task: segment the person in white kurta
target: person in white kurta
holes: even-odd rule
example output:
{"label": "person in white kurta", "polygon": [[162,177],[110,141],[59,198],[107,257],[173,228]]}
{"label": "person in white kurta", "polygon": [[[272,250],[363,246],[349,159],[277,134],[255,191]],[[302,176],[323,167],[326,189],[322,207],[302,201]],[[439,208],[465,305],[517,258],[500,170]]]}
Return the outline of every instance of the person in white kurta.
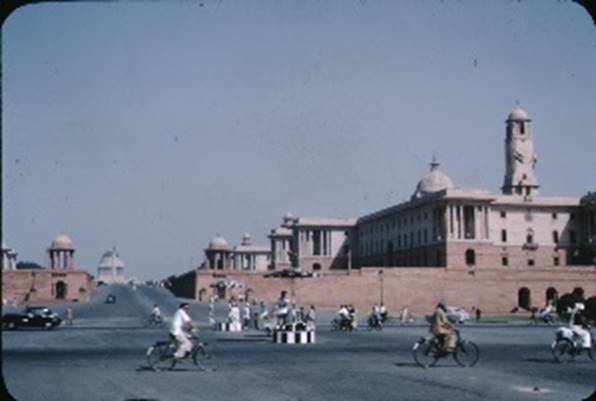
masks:
{"label": "person in white kurta", "polygon": [[189,339],[186,331],[188,327],[192,327],[193,325],[192,321],[188,314],[189,303],[181,303],[173,318],[170,333],[178,341],[178,347],[174,355],[175,358],[183,358],[187,353],[191,351],[192,345]]}

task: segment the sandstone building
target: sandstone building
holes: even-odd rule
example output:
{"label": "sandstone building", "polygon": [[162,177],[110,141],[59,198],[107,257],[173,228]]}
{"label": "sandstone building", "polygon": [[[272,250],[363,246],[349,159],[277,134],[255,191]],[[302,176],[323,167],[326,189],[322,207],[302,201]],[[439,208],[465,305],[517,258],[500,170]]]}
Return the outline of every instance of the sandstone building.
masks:
{"label": "sandstone building", "polygon": [[[513,306],[542,306],[547,300],[579,287],[592,295],[596,293],[596,198],[593,192],[582,198],[540,195],[532,122],[525,110],[517,105],[505,120],[505,173],[500,193],[457,187],[449,176],[439,169],[439,163],[433,158],[429,173],[420,179],[409,201],[356,218],[345,219],[296,217],[286,213],[280,226],[269,233],[271,260],[266,269],[269,273],[292,268],[301,272],[315,272],[315,278],[277,279],[260,274],[266,268],[250,269],[251,274],[235,273],[246,270],[231,262],[234,254],[221,237],[216,237],[205,252],[206,262],[196,276],[196,292],[214,294],[219,282],[218,296],[248,292],[254,297],[274,298],[280,288],[290,287],[301,301],[317,304],[328,303],[332,306],[350,301],[365,307],[387,296],[397,306],[407,303],[410,308],[428,308],[439,299],[469,307],[478,305],[487,310],[509,310]],[[221,282],[242,282],[235,291],[221,292]],[[418,289],[427,292],[424,296],[416,295]]]}
{"label": "sandstone building", "polygon": [[87,302],[94,286],[92,278],[87,271],[76,268],[74,257],[76,250],[72,241],[68,236],[61,234],[54,239],[47,250],[48,266],[44,269],[8,269],[4,263],[4,249],[3,253],[2,290],[3,300],[10,302],[46,303],[56,301]]}

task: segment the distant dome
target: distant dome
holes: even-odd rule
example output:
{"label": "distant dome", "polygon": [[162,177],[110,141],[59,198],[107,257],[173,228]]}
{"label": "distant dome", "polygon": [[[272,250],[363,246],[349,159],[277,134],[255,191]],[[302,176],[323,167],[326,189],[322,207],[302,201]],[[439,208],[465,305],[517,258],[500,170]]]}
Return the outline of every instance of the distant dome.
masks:
{"label": "distant dome", "polygon": [[518,105],[516,105],[514,109],[511,112],[508,117],[508,120],[523,120],[525,121],[530,120],[528,116],[527,112]]}
{"label": "distant dome", "polygon": [[63,234],[60,234],[52,241],[50,249],[71,250],[75,250],[72,240],[67,236]]}
{"label": "distant dome", "polygon": [[251,245],[252,241],[251,242],[251,237],[249,233],[245,233],[242,238],[242,240],[241,244],[244,245]]}
{"label": "distant dome", "polygon": [[103,254],[100,260],[99,265],[100,268],[110,268],[113,266],[117,268],[124,268],[125,265],[123,261],[120,257],[118,253],[113,250],[109,250]]}
{"label": "distant dome", "polygon": [[225,239],[221,236],[219,234],[210,241],[208,249],[229,249],[229,245]]}
{"label": "distant dome", "polygon": [[439,163],[433,160],[433,161],[430,165],[431,167],[430,172],[421,179],[417,185],[416,190],[411,199],[416,199],[432,193],[438,192],[447,189],[451,189],[455,187],[449,176],[438,170]]}
{"label": "distant dome", "polygon": [[285,213],[284,218],[285,219],[293,219],[294,216],[293,216],[291,212],[289,212],[289,211]]}

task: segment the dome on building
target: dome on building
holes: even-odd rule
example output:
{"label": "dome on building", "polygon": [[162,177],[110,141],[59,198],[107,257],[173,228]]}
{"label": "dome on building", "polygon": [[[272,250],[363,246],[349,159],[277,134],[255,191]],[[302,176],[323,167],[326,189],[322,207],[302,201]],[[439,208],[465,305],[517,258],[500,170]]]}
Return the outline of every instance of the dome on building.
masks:
{"label": "dome on building", "polygon": [[118,253],[113,250],[109,250],[103,254],[100,260],[99,265],[100,268],[111,268],[113,264],[113,266],[117,268],[124,268],[125,265],[123,261],[120,257]]}
{"label": "dome on building", "polygon": [[516,105],[514,109],[511,112],[508,117],[508,120],[530,120],[528,116],[527,112],[518,105]]}
{"label": "dome on building", "polygon": [[430,164],[431,168],[429,173],[422,178],[417,185],[416,190],[411,199],[416,199],[432,193],[438,192],[447,189],[451,189],[455,187],[450,177],[445,174],[438,169],[439,164],[433,158],[433,162]]}
{"label": "dome on building", "polygon": [[50,249],[71,250],[75,250],[72,240],[67,236],[63,234],[60,234],[52,241]]}
{"label": "dome on building", "polygon": [[215,250],[220,249],[229,249],[229,245],[227,241],[221,236],[218,234],[210,241],[208,249],[211,249]]}
{"label": "dome on building", "polygon": [[252,241],[251,242],[251,237],[249,233],[245,233],[242,238],[242,240],[241,244],[244,245],[251,245]]}

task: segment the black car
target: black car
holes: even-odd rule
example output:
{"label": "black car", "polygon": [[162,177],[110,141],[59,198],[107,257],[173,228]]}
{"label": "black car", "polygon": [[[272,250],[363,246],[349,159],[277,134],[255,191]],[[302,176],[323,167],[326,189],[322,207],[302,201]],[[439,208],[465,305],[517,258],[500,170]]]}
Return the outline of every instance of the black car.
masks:
{"label": "black car", "polygon": [[59,325],[62,321],[58,315],[46,307],[28,307],[21,313],[9,313],[2,316],[2,329],[8,329],[29,328],[34,327],[51,329]]}

